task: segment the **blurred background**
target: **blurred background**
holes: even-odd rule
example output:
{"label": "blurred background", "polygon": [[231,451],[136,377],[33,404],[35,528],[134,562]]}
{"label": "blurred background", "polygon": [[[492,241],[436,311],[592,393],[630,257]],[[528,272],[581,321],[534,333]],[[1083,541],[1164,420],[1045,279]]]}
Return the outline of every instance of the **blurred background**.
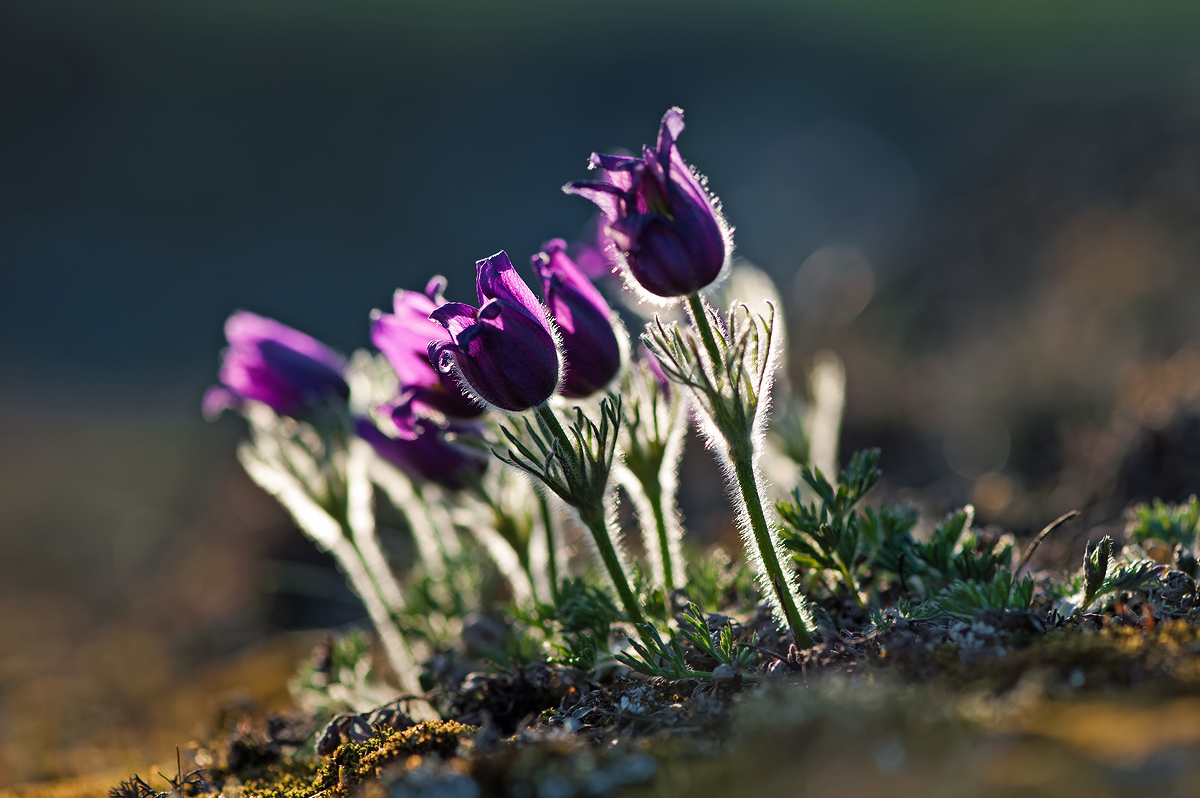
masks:
{"label": "blurred background", "polygon": [[[772,274],[788,303],[792,379],[801,385],[815,353],[830,348],[844,360],[849,386],[841,452],[881,445],[887,492],[921,501],[933,515],[974,500],[981,520],[1029,535],[1069,508],[1085,511],[1062,545],[1120,524],[1121,507],[1138,498],[1182,499],[1200,486],[1200,53],[1200,7],[1182,0],[1136,5],[1112,2],[741,2],[394,2],[5,0],[0,3],[0,786],[120,769],[203,732],[206,707],[273,656],[284,662],[313,641],[298,631],[351,622],[362,613],[338,576],[236,466],[237,419],[203,422],[199,397],[215,377],[225,316],[239,307],[273,316],[347,351],[368,344],[368,311],[438,272],[450,277],[452,298],[471,297],[474,260],[505,248],[519,265],[549,237],[580,237],[593,209],[558,188],[584,175],[588,153],[649,143],[671,104],[688,112],[680,150],[707,175],[735,229],[738,255]],[[709,457],[696,445],[685,465],[685,512],[700,541],[730,535]],[[283,701],[276,668],[262,689]]]}

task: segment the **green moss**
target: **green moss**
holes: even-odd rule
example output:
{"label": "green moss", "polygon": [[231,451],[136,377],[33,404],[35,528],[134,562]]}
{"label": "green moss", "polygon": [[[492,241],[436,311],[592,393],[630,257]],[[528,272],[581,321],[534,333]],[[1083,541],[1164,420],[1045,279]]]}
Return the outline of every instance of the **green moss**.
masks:
{"label": "green moss", "polygon": [[313,759],[287,760],[272,771],[268,777],[246,781],[243,785],[243,798],[309,798],[318,794],[332,796],[342,795],[359,783],[378,776],[388,764],[407,757],[434,754],[451,757],[462,740],[474,734],[479,729],[453,721],[430,721],[399,731],[379,726],[370,738],[360,743],[348,742],[341,745],[331,758],[323,762]]}
{"label": "green moss", "polygon": [[309,795],[315,792],[343,791],[367,779],[378,776],[385,766],[401,758],[416,755],[436,754],[446,757],[453,755],[462,740],[474,734],[479,729],[453,721],[430,721],[399,731],[380,726],[371,738],[361,743],[348,742],[341,745],[330,760],[321,766]]}
{"label": "green moss", "polygon": [[305,759],[285,760],[282,764],[278,765],[267,778],[246,780],[242,785],[244,798],[308,798],[315,792],[313,784],[319,770],[319,762],[313,758]]}

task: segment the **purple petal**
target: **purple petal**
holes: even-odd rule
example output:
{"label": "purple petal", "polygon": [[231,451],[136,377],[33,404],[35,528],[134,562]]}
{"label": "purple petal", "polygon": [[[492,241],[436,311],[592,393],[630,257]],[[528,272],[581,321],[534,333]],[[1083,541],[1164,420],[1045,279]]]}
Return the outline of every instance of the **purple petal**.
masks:
{"label": "purple petal", "polygon": [[448,339],[447,330],[426,318],[420,319],[421,324],[417,325],[398,314],[374,314],[370,331],[372,342],[386,357],[399,378],[401,385],[426,383],[435,378],[436,373],[428,359],[427,352],[430,341]]}
{"label": "purple petal", "polygon": [[561,368],[556,342],[547,329],[520,310],[504,302],[496,302],[497,315],[486,323],[481,323],[472,328],[467,341],[460,337],[460,350],[453,353],[453,361],[468,384],[486,401],[505,410],[518,412],[540,404],[553,394],[559,384]]}
{"label": "purple petal", "polygon": [[481,313],[489,300],[501,300],[540,324],[546,332],[550,332],[549,322],[545,310],[526,283],[520,278],[506,253],[502,251],[490,257],[477,262],[477,290]]}
{"label": "purple petal", "polygon": [[624,171],[634,169],[641,165],[642,159],[637,157],[615,154],[592,153],[589,162],[589,168],[599,168],[608,171]]}
{"label": "purple petal", "polygon": [[429,359],[439,374],[445,375],[451,373],[461,351],[455,343],[448,341],[436,341],[430,343],[427,350]]}
{"label": "purple petal", "polygon": [[240,405],[240,400],[236,395],[223,386],[218,385],[211,387],[206,391],[202,400],[202,411],[206,420],[213,421],[226,409],[237,409]]}
{"label": "purple petal", "polygon": [[447,303],[435,309],[428,317],[438,323],[447,330],[455,341],[465,330],[475,324],[478,311],[472,306],[462,303]]}
{"label": "purple petal", "polygon": [[547,306],[559,329],[565,362],[565,376],[560,392],[569,397],[583,397],[599,391],[617,375],[621,365],[621,347],[615,332],[612,311],[600,293],[567,255],[565,242],[560,238],[544,243],[542,252],[532,258],[533,269],[540,277]]}
{"label": "purple petal", "polygon": [[618,247],[629,253],[628,262],[630,270],[636,280],[650,293],[663,297],[683,296],[710,283],[716,274],[701,273],[687,243],[673,225],[656,213],[626,217],[610,226],[610,232]]}
{"label": "purple petal", "polygon": [[400,435],[394,438],[385,434],[367,419],[356,419],[356,433],[373,447],[380,456],[411,475],[440,484],[455,491],[481,476],[487,465],[487,460],[475,452],[446,441],[446,432],[427,420],[408,414],[401,414],[392,418]]}
{"label": "purple petal", "polygon": [[554,239],[543,244],[541,253],[532,257],[530,266],[543,282],[544,292],[548,299],[550,282],[555,281],[577,292],[590,303],[607,311],[609,307],[604,297],[578,266],[568,255],[566,242],[562,239]]}
{"label": "purple petal", "polygon": [[440,305],[446,303],[443,295],[448,283],[445,277],[441,275],[434,275],[427,284],[424,292],[434,305]]}
{"label": "purple petal", "polygon": [[684,115],[682,109],[674,107],[667,111],[660,124],[657,146],[657,159],[665,171],[668,167],[671,151],[675,147],[675,142],[684,128]]}
{"label": "purple petal", "polygon": [[256,346],[265,341],[273,341],[289,349],[299,353],[340,373],[345,367],[345,361],[334,350],[310,336],[272,319],[245,311],[239,311],[228,318],[225,327],[225,334],[230,345],[236,348]]}
{"label": "purple petal", "polygon": [[607,219],[615,219],[619,215],[623,193],[621,189],[609,183],[590,181],[575,181],[563,187],[564,192],[581,196],[593,202]]}

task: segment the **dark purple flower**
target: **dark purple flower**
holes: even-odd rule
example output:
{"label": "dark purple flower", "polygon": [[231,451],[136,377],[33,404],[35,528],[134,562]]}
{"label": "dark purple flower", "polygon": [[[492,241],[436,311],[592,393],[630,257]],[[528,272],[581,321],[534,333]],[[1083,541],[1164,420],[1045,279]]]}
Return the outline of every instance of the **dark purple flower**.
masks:
{"label": "dark purple flower", "polygon": [[684,127],[682,110],[673,107],[662,119],[656,150],[645,147],[641,157],[592,154],[591,167],[604,169],[601,180],[573,182],[563,189],[594,201],[607,218],[607,232],[625,260],[632,277],[648,292],[659,297],[686,296],[712,283],[721,272],[729,254],[728,228],[715,204],[697,176],[683,160],[674,142]]}
{"label": "dark purple flower", "polygon": [[398,412],[394,417],[399,437],[388,436],[367,418],[356,418],[356,433],[371,445],[379,456],[409,474],[454,490],[460,489],[480,478],[489,463],[486,455],[453,442],[453,438],[471,433],[470,428],[450,426],[444,429],[432,421],[412,414]]}
{"label": "dark purple flower", "polygon": [[532,268],[542,282],[545,303],[559,331],[565,368],[565,377],[559,390],[564,396],[577,398],[590,395],[602,389],[615,377],[621,366],[622,352],[616,332],[618,322],[609,306],[599,292],[566,253],[566,243],[560,238],[543,244],[543,251],[532,257]]}
{"label": "dark purple flower", "polygon": [[243,311],[232,315],[226,322],[225,333],[229,346],[225,353],[219,374],[220,384],[209,389],[202,402],[206,417],[213,418],[226,408],[237,408],[246,400],[262,402],[281,415],[300,415],[312,405],[331,400],[347,401],[350,391],[344,375],[346,361],[331,348],[309,336],[274,320]]}
{"label": "dark purple flower", "polygon": [[545,310],[528,287],[517,274],[504,251],[477,263],[477,289],[479,309],[462,303],[446,303],[429,315],[448,331],[451,340],[433,341],[428,348],[429,359],[441,373],[453,373],[481,400],[504,411],[519,412],[542,404],[556,391],[561,379],[561,359]]}
{"label": "dark purple flower", "polygon": [[446,329],[430,318],[430,314],[445,302],[441,295],[445,285],[443,278],[436,277],[428,284],[425,293],[401,290],[394,294],[394,314],[372,312],[372,342],[386,356],[399,378],[401,407],[410,403],[432,409],[454,418],[473,418],[484,412],[484,407],[464,392],[453,377],[437,372],[429,358],[430,342],[450,340]]}

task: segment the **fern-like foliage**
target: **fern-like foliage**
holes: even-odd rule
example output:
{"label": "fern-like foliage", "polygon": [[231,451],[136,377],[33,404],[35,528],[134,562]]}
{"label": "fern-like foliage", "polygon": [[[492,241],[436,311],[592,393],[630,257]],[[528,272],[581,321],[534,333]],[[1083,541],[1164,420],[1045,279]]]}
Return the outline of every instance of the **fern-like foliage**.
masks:
{"label": "fern-like foliage", "polygon": [[692,602],[679,618],[680,632],[696,649],[722,664],[730,665],[739,669],[747,667],[754,657],[753,650],[736,646],[732,624],[726,624],[716,631],[711,630],[705,615],[698,605]]}
{"label": "fern-like foliage", "polygon": [[653,624],[644,624],[641,628],[641,641],[630,639],[634,654],[622,652],[615,654],[617,661],[644,675],[674,679],[694,678],[698,676],[712,676],[693,671],[687,665],[685,652],[679,640],[673,635],[666,642]]}
{"label": "fern-like foliage", "polygon": [[688,598],[701,606],[723,611],[727,607],[739,608],[756,604],[760,600],[754,576],[748,563],[742,558],[735,559],[722,549],[718,547],[707,551],[685,549],[686,594]]}
{"label": "fern-like foliage", "polygon": [[784,545],[792,552],[793,560],[803,568],[819,572],[832,572],[864,607],[868,601],[861,592],[871,581],[880,555],[890,540],[907,536],[917,521],[915,509],[909,507],[859,508],[860,503],[882,476],[878,468],[879,450],[871,449],[855,454],[843,472],[837,485],[831,484],[819,469],[803,468],[802,478],[816,496],[816,501],[806,503],[799,489],[794,491],[791,501],[778,503],[777,509],[786,526],[781,532]]}
{"label": "fern-like foliage", "polygon": [[806,503],[797,490],[791,501],[777,505],[785,525],[783,539],[800,568],[834,576],[875,617],[887,587],[900,587],[893,616],[916,620],[946,616],[967,620],[984,609],[1028,609],[1033,599],[1033,581],[1014,574],[1015,544],[1011,536],[976,530],[973,526],[974,510],[970,505],[950,514],[934,528],[928,540],[918,541],[912,533],[917,521],[916,509],[906,506],[862,507],[861,500],[879,481],[878,450],[868,450],[854,455],[835,487],[819,471],[804,469],[801,475],[817,499]]}
{"label": "fern-like foliage", "polygon": [[561,580],[555,601],[551,603],[540,602],[530,609],[512,608],[513,615],[523,628],[511,629],[505,653],[511,661],[523,664],[539,660],[545,660],[587,670],[610,658],[610,643],[613,625],[622,619],[622,615],[608,594],[594,583],[581,577],[569,577]]}
{"label": "fern-like foliage", "polygon": [[1200,500],[1194,495],[1182,504],[1169,504],[1156,499],[1153,503],[1136,505],[1129,512],[1129,520],[1126,530],[1129,540],[1160,562],[1170,562],[1175,569],[1185,572],[1194,578],[1200,575]]}
{"label": "fern-like foliage", "polygon": [[934,528],[928,541],[917,541],[907,534],[891,537],[881,547],[877,566],[897,576],[910,593],[932,598],[957,582],[992,583],[1002,574],[1013,569],[1015,542],[1011,536],[984,533],[973,529],[974,508],[969,505],[952,513]]}
{"label": "fern-like foliage", "polygon": [[1165,503],[1157,499],[1153,503],[1135,505],[1130,512],[1130,520],[1127,530],[1130,542],[1143,544],[1153,540],[1194,547],[1200,528],[1200,500],[1193,494],[1185,503],[1177,505]]}
{"label": "fern-like foliage", "polygon": [[691,603],[678,618],[678,631],[664,641],[658,630],[649,625],[644,626],[641,641],[630,641],[635,654],[618,653],[616,659],[634,670],[647,675],[674,679],[697,678],[711,678],[714,672],[694,670],[687,664],[685,642],[701,654],[723,665],[728,665],[740,672],[748,667],[755,658],[754,649],[738,645],[731,624],[725,624],[715,631],[711,629],[703,611],[696,603]]}
{"label": "fern-like foliage", "polygon": [[1035,584],[1031,577],[1025,577],[1014,582],[1012,573],[1000,570],[991,582],[957,581],[951,584],[931,603],[943,614],[959,620],[970,621],[981,611],[989,609],[1000,610],[1028,610],[1032,604]]}
{"label": "fern-like foliage", "polygon": [[1083,590],[1078,603],[1079,610],[1088,611],[1099,599],[1114,593],[1135,591],[1144,588],[1161,577],[1168,567],[1147,559],[1124,562],[1117,561],[1120,550],[1110,536],[1106,536],[1093,547],[1089,544],[1085,551],[1083,569]]}

